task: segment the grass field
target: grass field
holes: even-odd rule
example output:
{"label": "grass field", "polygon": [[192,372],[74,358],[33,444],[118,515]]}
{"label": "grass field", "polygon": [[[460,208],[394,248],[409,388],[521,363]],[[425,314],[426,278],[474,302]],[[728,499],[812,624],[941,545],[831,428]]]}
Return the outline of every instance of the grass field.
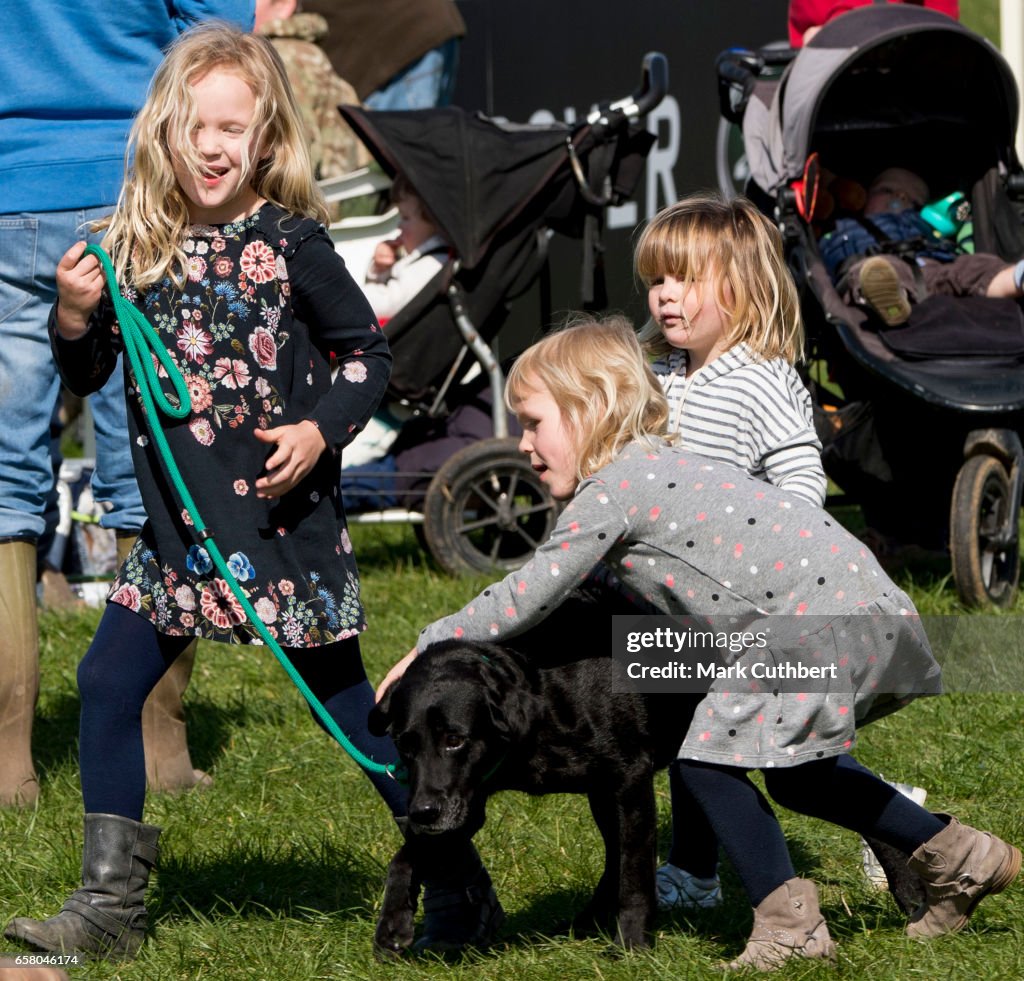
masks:
{"label": "grass field", "polygon": [[[603,941],[550,936],[554,924],[583,904],[599,873],[602,853],[584,798],[568,796],[535,799],[512,793],[496,797],[478,840],[509,916],[502,946],[451,965],[427,960],[380,966],[371,956],[371,939],[387,861],[397,841],[396,831],[367,781],[311,720],[302,700],[269,652],[203,645],[187,704],[195,762],[216,777],[210,791],[149,798],[145,820],[163,826],[163,860],[150,896],[152,936],[135,963],[74,968],[72,977],[141,979],[358,979],[369,978],[610,979],[713,978],[717,959],[739,952],[751,921],[736,879],[725,870],[726,907],[697,916],[660,918],[655,950],[611,959]],[[796,964],[780,975],[787,978],[942,979],[1024,978],[1024,887],[983,902],[967,933],[922,946],[902,936],[902,919],[887,895],[871,892],[859,873],[859,843],[853,835],[795,816],[783,815],[797,869],[821,884],[824,910],[840,949],[838,970]],[[1024,694],[951,695],[918,703],[864,731],[858,755],[885,775],[928,787],[930,806],[1023,843]],[[0,813],[0,917],[52,914],[79,881],[81,810],[75,754],[78,705],[74,671],[99,615],[43,616],[43,684],[35,736],[43,791],[38,810]],[[365,660],[375,680],[414,640],[420,625],[470,598],[480,581],[448,579],[423,559],[409,528],[355,528],[367,606],[376,615],[364,639]],[[904,582],[926,613],[954,613],[958,606],[947,582],[934,577]],[[667,785],[662,774],[658,783],[661,846],[668,845]]]}

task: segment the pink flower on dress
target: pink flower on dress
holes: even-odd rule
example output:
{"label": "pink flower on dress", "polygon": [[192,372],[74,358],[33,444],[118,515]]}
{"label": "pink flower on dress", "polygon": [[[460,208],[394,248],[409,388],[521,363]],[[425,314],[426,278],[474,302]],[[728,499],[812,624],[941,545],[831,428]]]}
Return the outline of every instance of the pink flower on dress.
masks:
{"label": "pink flower on dress", "polygon": [[189,428],[196,439],[202,446],[209,446],[214,442],[215,434],[212,426],[209,420],[205,418],[196,418],[189,424]]}
{"label": "pink flower on dress", "polygon": [[364,363],[354,361],[345,363],[342,369],[342,374],[347,381],[354,383],[360,383],[365,381],[368,375],[367,369]]}
{"label": "pink flower on dress", "polygon": [[197,282],[203,278],[207,268],[207,262],[197,254],[189,257],[186,264],[186,268],[188,279],[193,282]]}
{"label": "pink flower on dress", "polygon": [[238,479],[234,481],[233,486],[235,493],[239,496],[245,496],[249,490],[249,486],[244,479]]}
{"label": "pink flower on dress", "polygon": [[281,593],[286,596],[294,595],[294,582],[284,579],[278,582],[278,587]]}
{"label": "pink flower on dress", "polygon": [[186,373],[185,379],[190,398],[193,413],[204,412],[212,403],[211,387],[204,377]]}
{"label": "pink flower on dress", "polygon": [[239,264],[243,272],[255,283],[265,283],[276,277],[276,256],[272,249],[263,241],[255,240],[246,245],[239,260]]}
{"label": "pink flower on dress", "polygon": [[234,268],[234,261],[230,258],[226,256],[218,256],[212,260],[212,267],[215,274],[220,277],[224,278],[230,275]]}
{"label": "pink flower on dress", "polygon": [[224,629],[232,627],[242,623],[245,619],[245,614],[242,607],[231,591],[225,580],[216,577],[208,586],[203,589],[200,600],[201,613],[219,628]]}
{"label": "pink flower on dress", "polygon": [[256,327],[249,338],[249,347],[257,362],[261,367],[273,370],[277,368],[277,345],[273,335],[269,330],[263,327]]}
{"label": "pink flower on dress", "polygon": [[268,597],[261,597],[254,605],[255,612],[263,624],[270,624],[275,622],[277,615],[277,610],[273,602]]}
{"label": "pink flower on dress", "polygon": [[175,601],[180,609],[186,611],[194,611],[196,607],[195,594],[191,587],[187,585],[180,585],[174,592]]}
{"label": "pink flower on dress", "polygon": [[243,388],[248,385],[251,379],[248,366],[242,360],[226,358],[219,358],[215,363],[213,374],[226,387],[233,390]]}
{"label": "pink flower on dress", "polygon": [[129,584],[124,584],[110,597],[110,601],[126,607],[133,612],[138,612],[141,608],[141,595],[139,590],[135,585]]}
{"label": "pink flower on dress", "polygon": [[177,332],[177,348],[184,352],[187,359],[201,365],[207,356],[213,353],[212,336],[197,323],[185,323]]}
{"label": "pink flower on dress", "polygon": [[181,614],[179,618],[181,625],[186,628],[192,628],[194,625],[194,617],[192,613],[185,612]]}

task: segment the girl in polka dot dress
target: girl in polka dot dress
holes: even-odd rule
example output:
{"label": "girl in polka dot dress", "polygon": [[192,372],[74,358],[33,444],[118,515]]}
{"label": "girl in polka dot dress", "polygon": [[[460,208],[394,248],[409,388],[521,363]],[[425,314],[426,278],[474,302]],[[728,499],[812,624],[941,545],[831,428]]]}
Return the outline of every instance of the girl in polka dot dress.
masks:
{"label": "girl in polka dot dress", "polygon": [[[833,958],[834,951],[812,882],[796,877],[778,821],[748,774],[761,769],[772,797],[784,806],[872,836],[913,855],[909,863],[925,882],[928,898],[912,917],[906,932],[924,938],[959,929],[982,896],[1003,889],[1019,870],[1020,852],[992,836],[931,814],[861,766],[850,755],[857,723],[897,709],[918,695],[940,693],[940,673],[910,599],[891,582],[870,553],[825,512],[731,466],[682,450],[663,437],[668,407],[628,323],[582,323],[544,339],[521,355],[508,378],[508,401],[524,427],[520,447],[555,498],[568,502],[553,533],[526,565],[489,587],[458,612],[424,628],[415,649],[391,670],[378,692],[398,678],[419,649],[450,637],[501,642],[541,622],[603,560],[630,589],[662,612],[775,630],[783,639],[770,645],[777,663],[812,658],[838,680],[815,691],[739,681],[712,687],[700,702],[679,755],[684,782],[701,803],[738,873],[755,911],[753,935],[732,966],[772,969],[790,957]],[[765,653],[751,648],[734,662],[749,667]]]}

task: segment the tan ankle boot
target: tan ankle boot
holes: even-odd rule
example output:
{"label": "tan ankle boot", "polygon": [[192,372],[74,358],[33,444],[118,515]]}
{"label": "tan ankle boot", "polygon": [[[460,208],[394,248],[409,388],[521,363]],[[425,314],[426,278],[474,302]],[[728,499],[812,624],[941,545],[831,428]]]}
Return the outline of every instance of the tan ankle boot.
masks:
{"label": "tan ankle boot", "polygon": [[0,806],[24,806],[34,804],[38,798],[39,786],[31,755],[31,735],[39,683],[39,655],[36,601],[36,545],[26,541],[0,542]]}
{"label": "tan ankle boot", "polygon": [[952,818],[946,828],[916,850],[908,861],[909,866],[924,881],[926,900],[913,914],[906,928],[907,935],[922,939],[937,937],[963,928],[977,905],[985,896],[1003,891],[1019,873],[1021,866],[1021,851],[989,833],[977,831]]}
{"label": "tan ankle boot", "polygon": [[[208,787],[213,779],[203,771],[193,768],[187,741],[187,731],[182,702],[182,696],[190,680],[194,664],[197,642],[193,641],[179,656],[147,698],[142,712],[142,726],[148,789],[156,792],[185,790],[197,786]],[[118,534],[117,549],[119,562],[123,563],[134,545],[135,536]]]}
{"label": "tan ankle boot", "polygon": [[819,908],[818,892],[814,883],[808,880],[793,878],[785,882],[765,898],[754,911],[754,927],[743,954],[722,967],[731,970],[743,970],[774,971],[791,958],[823,959],[831,961],[835,959],[835,946]]}

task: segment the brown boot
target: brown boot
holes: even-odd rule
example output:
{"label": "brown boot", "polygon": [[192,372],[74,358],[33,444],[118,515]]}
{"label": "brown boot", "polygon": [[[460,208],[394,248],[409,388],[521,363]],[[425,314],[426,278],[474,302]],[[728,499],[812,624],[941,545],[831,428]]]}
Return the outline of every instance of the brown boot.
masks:
{"label": "brown boot", "polygon": [[765,898],[754,911],[754,923],[752,933],[742,954],[734,960],[722,966],[728,970],[755,970],[767,972],[776,970],[786,961],[792,958],[822,959],[831,961],[835,960],[835,946],[819,908],[818,892],[814,883],[808,880],[793,878],[785,882]]}
{"label": "brown boot", "polygon": [[1002,891],[1019,873],[1021,866],[1021,851],[988,833],[978,831],[951,818],[946,828],[916,850],[907,865],[924,880],[926,899],[913,915],[906,928],[907,935],[921,939],[932,938],[963,929],[976,906],[985,896]]}
{"label": "brown boot", "polygon": [[[197,786],[206,787],[212,784],[212,778],[203,771],[193,767],[187,741],[187,732],[182,701],[182,696],[191,678],[198,641],[193,641],[177,658],[147,698],[142,711],[142,727],[148,788],[154,792],[186,790]],[[134,544],[136,536],[119,532],[117,536],[118,561],[123,564]]]}
{"label": "brown boot", "polygon": [[39,655],[36,598],[36,545],[31,542],[18,540],[0,543],[0,806],[24,806],[34,804],[38,798],[39,786],[31,755],[31,735],[39,682]]}

